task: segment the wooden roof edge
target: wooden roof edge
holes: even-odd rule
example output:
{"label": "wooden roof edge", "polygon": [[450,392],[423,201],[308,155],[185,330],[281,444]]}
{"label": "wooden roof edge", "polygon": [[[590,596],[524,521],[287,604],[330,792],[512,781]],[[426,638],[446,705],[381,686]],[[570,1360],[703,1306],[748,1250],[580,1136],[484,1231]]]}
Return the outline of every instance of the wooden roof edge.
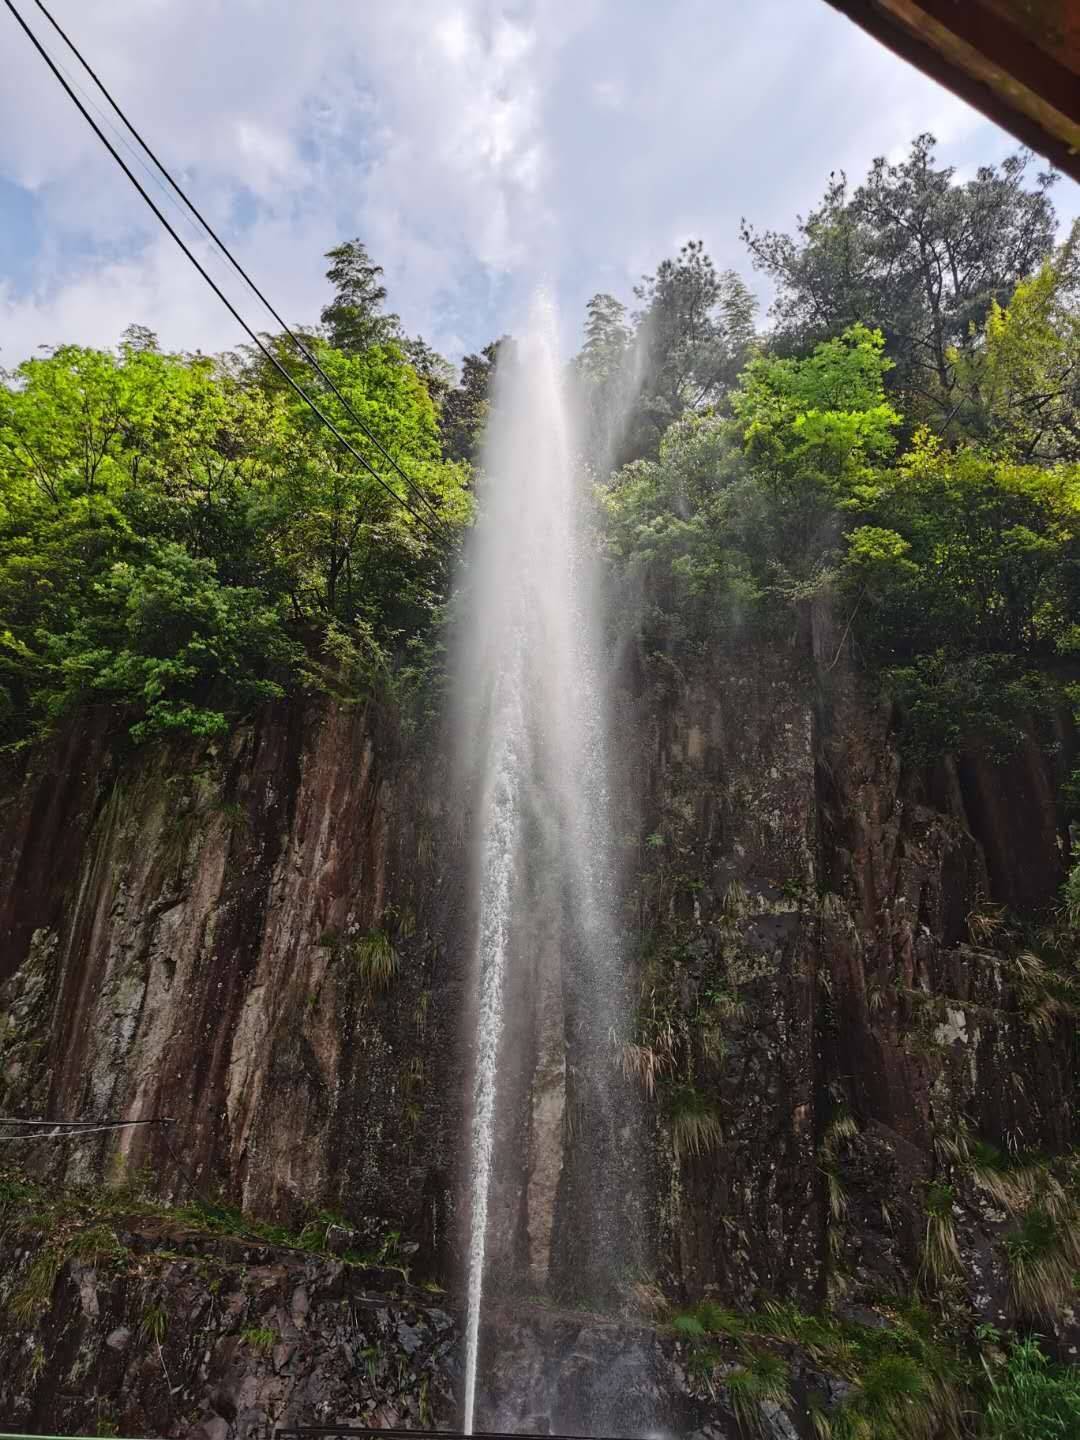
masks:
{"label": "wooden roof edge", "polygon": [[1054,167],[1080,182],[1080,79],[1068,63],[1033,42],[1027,34],[976,0],[895,0],[827,0],[838,10],[898,55],[929,75],[1052,163]]}

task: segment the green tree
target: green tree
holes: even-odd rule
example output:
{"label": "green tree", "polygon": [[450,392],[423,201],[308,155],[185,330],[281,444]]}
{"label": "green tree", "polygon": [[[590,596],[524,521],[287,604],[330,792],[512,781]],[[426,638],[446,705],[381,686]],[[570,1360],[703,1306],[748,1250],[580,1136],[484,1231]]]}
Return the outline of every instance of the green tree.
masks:
{"label": "green tree", "polygon": [[[332,617],[346,624],[379,616],[384,639],[428,616],[444,581],[448,555],[403,506],[395,502],[369,472],[360,467],[296,395],[285,400],[289,421],[275,461],[270,507],[272,547],[282,569],[293,612],[298,619]],[[458,527],[467,517],[464,468],[439,461],[437,417],[432,400],[413,369],[402,363],[396,346],[374,346],[358,356],[324,348],[320,361],[357,416],[382,440],[388,451],[410,478],[431,496],[447,526]],[[343,434],[371,460],[385,482],[417,509],[399,475],[377,454],[335,397],[324,397],[326,408]]]}
{"label": "green tree", "polygon": [[[445,596],[452,534],[468,520],[467,469],[440,460],[435,406],[424,384],[393,343],[349,355],[308,337],[350,405],[440,509],[441,536],[424,529],[339,444],[264,360],[169,356],[129,331],[117,354],[69,346],[22,366],[0,390],[0,717],[6,742],[20,744],[84,701],[123,707],[135,738],[176,730],[214,734],[252,705],[302,683],[323,683],[345,667],[359,683],[390,679],[410,642],[428,633]],[[321,397],[326,409],[395,490],[404,485],[333,396]],[[284,365],[301,363],[278,337]]]}
{"label": "green tree", "polygon": [[821,204],[799,223],[795,235],[755,229],[744,220],[743,235],[757,268],[764,270],[779,288],[773,311],[779,344],[798,351],[858,323],[882,329],[888,354],[895,364],[891,383],[902,394],[904,412],[945,429],[955,420],[957,404],[955,354],[963,352],[995,302],[1007,304],[1017,283],[1034,273],[1053,248],[1055,214],[1049,193],[1055,176],[1039,174],[1032,189],[1025,185],[1030,156],[1021,150],[997,166],[981,166],[974,179],[958,185],[954,168],[937,164],[935,137],[925,133],[914,140],[907,158],[895,164],[877,158],[864,183],[851,192],[843,172],[832,176]]}
{"label": "green tree", "polygon": [[320,318],[332,347],[351,354],[360,354],[368,347],[400,338],[400,322],[396,315],[382,312],[388,291],[382,281],[383,267],[374,263],[363,243],[357,238],[334,247],[325,256],[331,263],[326,275],[334,289],[333,299],[321,310]]}
{"label": "green tree", "polygon": [[283,682],[299,653],[284,631],[282,607],[253,588],[223,584],[211,560],[194,558],[180,544],[149,541],[134,560],[114,561],[91,586],[70,627],[44,637],[46,671],[37,699],[49,718],[57,719],[77,704],[103,699],[133,712],[132,734],[137,740],[178,731],[202,737],[225,732],[236,709],[285,694]]}
{"label": "green tree", "polygon": [[[0,392],[0,611],[4,618],[2,660],[9,705],[9,730],[20,735],[36,715],[55,717],[84,694],[131,700],[112,665],[124,651],[122,667],[133,685],[134,656],[171,661],[168,638],[153,649],[149,608],[127,639],[118,614],[121,590],[136,596],[144,569],[160,577],[171,570],[175,590],[196,573],[179,569],[179,555],[191,557],[203,585],[235,585],[253,579],[248,517],[253,497],[265,483],[265,466],[251,453],[264,445],[274,426],[264,398],[244,394],[215,376],[211,362],[167,357],[126,337],[119,356],[69,346],[19,367],[15,385]],[[205,636],[209,648],[198,664],[193,649],[179,663],[188,679],[216,678],[212,655],[220,643]],[[264,614],[260,619],[267,660],[282,650],[267,639]],[[175,688],[154,695],[162,703],[180,693]],[[187,643],[199,648],[194,631]]]}
{"label": "green tree", "polygon": [[884,357],[882,335],[855,325],[837,339],[823,341],[803,360],[763,355],[750,362],[731,401],[749,480],[767,503],[753,545],[759,568],[770,574],[770,591],[801,608],[833,584],[844,517],[894,452],[899,415],[885,397],[884,383],[891,363]]}
{"label": "green tree", "polygon": [[602,473],[610,469],[617,456],[637,398],[638,377],[634,361],[636,350],[625,304],[608,294],[599,292],[587,303],[583,345],[574,362],[574,371],[581,400],[586,456]]}
{"label": "green tree", "polygon": [[[867,533],[860,526],[849,535],[848,589],[867,594],[862,610],[865,637],[883,662],[944,648],[958,654],[1009,654],[1050,657],[1076,648],[1075,619],[1080,588],[1074,578],[1080,556],[1080,468],[1073,465],[1042,469],[968,447],[951,450],[923,430],[895,469],[884,471],[860,493],[860,510],[870,527],[878,527],[878,558],[870,574]],[[885,556],[885,534],[897,537],[891,556]]]}
{"label": "green tree", "polygon": [[640,447],[639,453],[656,453],[662,432],[680,416],[716,405],[734,385],[753,341],[756,302],[742,280],[732,271],[718,272],[700,240],[684,244],[676,258],[663,261],[634,291],[640,307],[633,315],[641,381],[636,407],[638,422],[632,443]]}
{"label": "green tree", "polygon": [[441,407],[454,382],[454,367],[419,336],[399,341],[403,355],[419,376],[437,408]]}
{"label": "green tree", "polygon": [[633,573],[651,635],[668,643],[702,643],[708,634],[750,621],[790,627],[816,593],[833,584],[841,558],[844,509],[876,478],[877,466],[891,457],[899,417],[885,399],[882,337],[857,326],[841,338],[823,343],[805,360],[759,356],[750,362],[731,398],[732,417],[689,414],[665,433],[657,460],[634,462],[617,475],[605,495],[613,554]]}
{"label": "green tree", "polygon": [[[331,347],[358,356],[374,346],[396,343],[404,358],[417,372],[436,405],[441,403],[453,383],[453,367],[421,337],[406,337],[397,314],[383,312],[388,290],[382,282],[383,267],[375,264],[358,238],[333,248],[325,257],[332,262],[326,274],[335,292],[332,301],[322,309],[320,318]],[[294,348],[278,340],[278,359],[285,353],[292,360],[295,355]],[[316,337],[305,335],[309,348]],[[310,382],[310,372],[301,372]]]}
{"label": "green tree", "polygon": [[459,383],[448,392],[442,405],[441,428],[443,454],[450,460],[475,462],[479,459],[484,427],[490,409],[492,388],[500,350],[511,342],[507,335],[486,344],[479,353],[468,354],[463,358]]}
{"label": "green tree", "polygon": [[1006,307],[993,300],[984,330],[963,353],[954,352],[950,358],[956,367],[966,429],[1021,460],[1042,463],[1080,459],[1080,222],[1076,223],[1067,242],[1029,279],[1020,281]]}
{"label": "green tree", "polygon": [[632,337],[626,306],[610,294],[596,293],[587,304],[583,346],[576,360],[576,366],[580,374],[588,380],[600,384],[607,382],[624,368],[627,353]]}

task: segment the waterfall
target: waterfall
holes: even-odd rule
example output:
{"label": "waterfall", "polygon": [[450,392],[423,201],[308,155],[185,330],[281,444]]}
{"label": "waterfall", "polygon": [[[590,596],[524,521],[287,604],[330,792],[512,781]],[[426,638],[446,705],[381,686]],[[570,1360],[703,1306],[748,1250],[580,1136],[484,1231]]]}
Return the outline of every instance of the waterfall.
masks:
{"label": "waterfall", "polygon": [[484,455],[484,486],[465,579],[467,636],[460,668],[459,718],[475,803],[476,990],[468,1256],[464,1430],[472,1434],[476,1414],[481,1312],[490,1267],[496,1193],[521,1184],[522,1156],[506,1141],[499,1111],[521,1090],[529,1046],[507,1043],[507,1016],[525,1026],[530,974],[538,964],[540,916],[557,916],[559,981],[571,1005],[579,1147],[588,1147],[575,1172],[578,1213],[557,1234],[577,1236],[574,1255],[553,1256],[553,1265],[595,1287],[610,1280],[625,1253],[625,1121],[616,1059],[626,1008],[615,918],[615,878],[595,549],[588,536],[588,490],[575,459],[570,413],[552,306],[542,295],[534,302],[528,332],[499,366]]}

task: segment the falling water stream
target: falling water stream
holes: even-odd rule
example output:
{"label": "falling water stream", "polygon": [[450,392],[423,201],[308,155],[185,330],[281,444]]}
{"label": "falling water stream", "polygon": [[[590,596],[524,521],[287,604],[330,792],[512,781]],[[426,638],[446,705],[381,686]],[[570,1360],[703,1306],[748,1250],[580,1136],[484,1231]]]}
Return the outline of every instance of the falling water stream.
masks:
{"label": "falling water stream", "polygon": [[584,1214],[576,1220],[584,1254],[609,1255],[616,1243],[618,1167],[612,1160],[620,1141],[611,1042],[621,1023],[621,969],[616,938],[607,746],[593,544],[588,543],[586,493],[575,458],[552,305],[541,296],[533,307],[528,333],[499,368],[484,457],[486,483],[468,569],[468,637],[461,669],[461,721],[476,800],[477,990],[468,1261],[464,1430],[472,1434],[476,1414],[481,1312],[488,1278],[492,1196],[503,1169],[519,1161],[499,1153],[499,1106],[525,1057],[503,1045],[510,981],[519,967],[536,965],[536,926],[528,912],[541,894],[560,916],[563,982],[582,996],[576,1034],[589,1060],[583,1107],[590,1112],[591,1179]]}

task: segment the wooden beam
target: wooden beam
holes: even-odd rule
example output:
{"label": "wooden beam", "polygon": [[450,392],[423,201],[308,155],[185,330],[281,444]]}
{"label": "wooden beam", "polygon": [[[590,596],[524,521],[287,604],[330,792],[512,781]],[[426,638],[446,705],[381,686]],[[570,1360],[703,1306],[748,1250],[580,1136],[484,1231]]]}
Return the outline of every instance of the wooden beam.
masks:
{"label": "wooden beam", "polygon": [[1075,68],[1080,42],[1072,0],[828,0],[834,6],[885,45],[961,97],[1075,179],[1080,180],[1080,76]]}

